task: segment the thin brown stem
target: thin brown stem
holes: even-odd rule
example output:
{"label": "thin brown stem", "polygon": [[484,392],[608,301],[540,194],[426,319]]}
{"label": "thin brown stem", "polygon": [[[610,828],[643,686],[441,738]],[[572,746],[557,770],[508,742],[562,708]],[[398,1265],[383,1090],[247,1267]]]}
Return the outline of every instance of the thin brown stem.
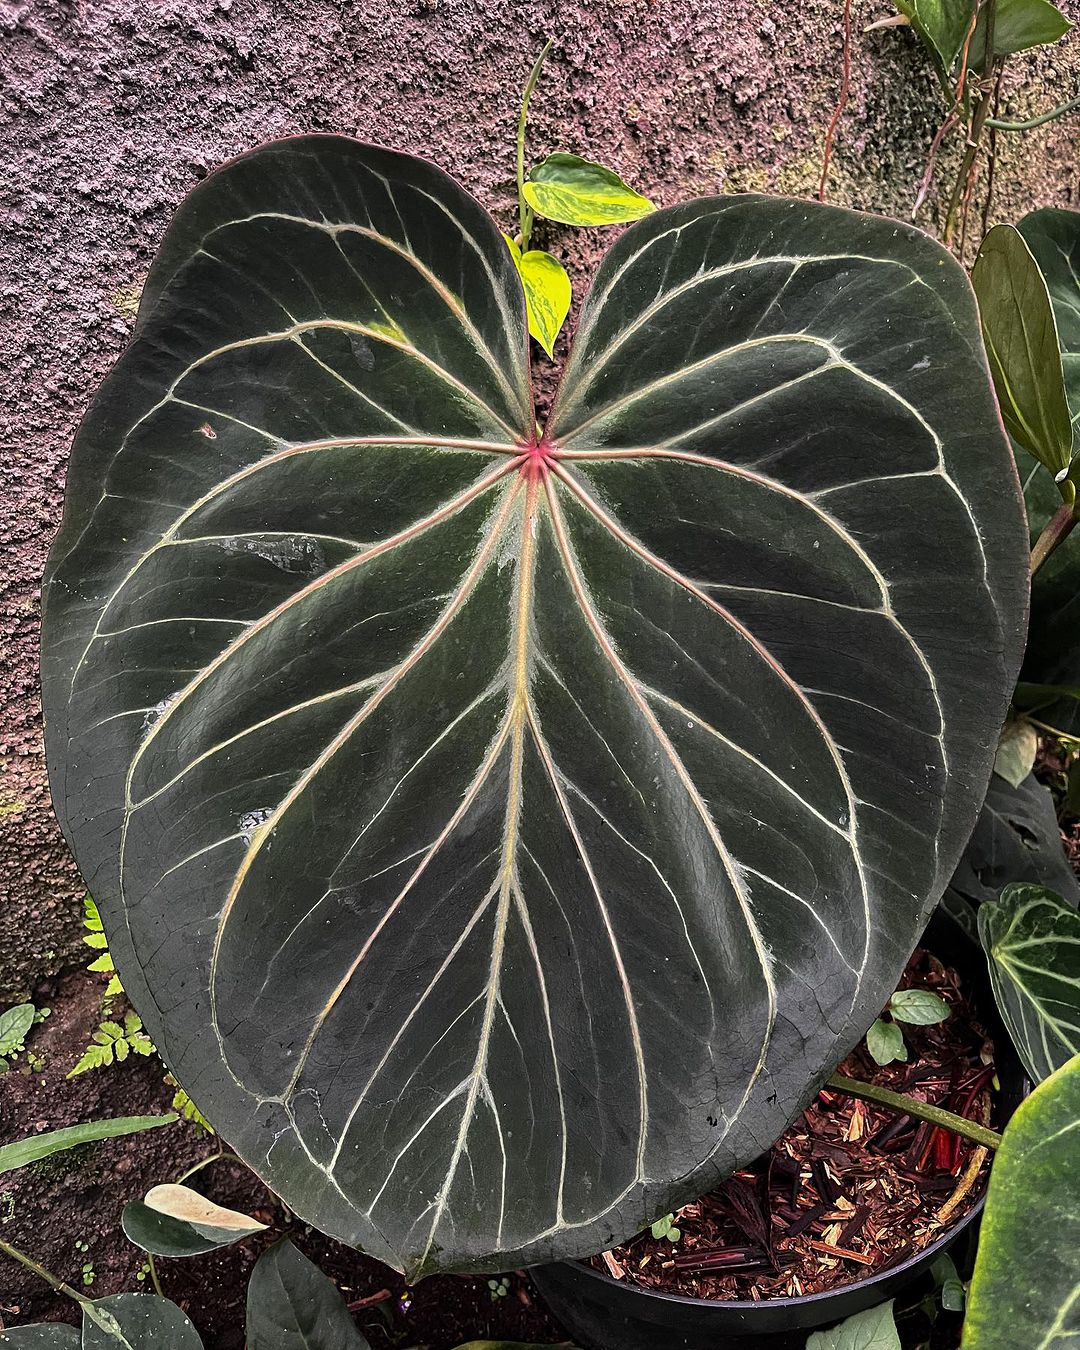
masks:
{"label": "thin brown stem", "polygon": [[1076,507],[1070,503],[1064,503],[1043,529],[1032,550],[1031,557],[1031,571],[1033,575],[1046,561],[1056,548],[1060,546],[1073,530],[1077,523]]}
{"label": "thin brown stem", "polygon": [[980,147],[981,135],[990,110],[991,81],[996,71],[994,43],[997,0],[985,0],[980,11],[985,14],[984,51],[980,69],[980,78],[976,85],[978,100],[970,120],[966,148],[947,208],[943,232],[944,243],[950,244],[956,230],[958,213],[965,194],[969,196]]}
{"label": "thin brown stem", "polygon": [[828,1079],[828,1087],[865,1100],[900,1111],[919,1119],[961,1135],[980,1145],[995,1150],[1000,1146],[1002,1137],[999,1133],[955,1113],[922,1101],[909,1095],[898,1093],[877,1085],[835,1074]]}
{"label": "thin brown stem", "polygon": [[822,168],[817,198],[822,202],[826,201],[827,185],[834,142],[839,123],[844,113],[850,92],[851,71],[852,15],[852,0],[844,0],[843,21],[843,68],[838,100],[827,129],[824,143]]}

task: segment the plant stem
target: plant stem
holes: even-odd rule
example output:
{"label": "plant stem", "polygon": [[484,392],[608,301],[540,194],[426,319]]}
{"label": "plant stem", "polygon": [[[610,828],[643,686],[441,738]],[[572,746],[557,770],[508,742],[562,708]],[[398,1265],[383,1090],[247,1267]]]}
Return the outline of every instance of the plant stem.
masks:
{"label": "plant stem", "polygon": [[153,1253],[146,1252],[147,1262],[152,1285],[156,1294],[164,1298],[164,1296],[156,1266]]}
{"label": "plant stem", "polygon": [[521,107],[517,133],[517,156],[516,165],[519,217],[520,246],[523,253],[527,251],[533,222],[533,213],[526,201],[523,194],[525,166],[525,138],[528,107],[531,96],[540,74],[544,62],[555,40],[548,38],[535,62],[525,85]]}
{"label": "plant stem", "polygon": [[1031,573],[1035,573],[1053,552],[1069,535],[1077,523],[1076,507],[1071,503],[1063,503],[1041,532],[1032,550],[1031,557]]}
{"label": "plant stem", "polygon": [[24,1266],[48,1284],[57,1292],[63,1294],[84,1306],[91,1302],[86,1297],[53,1275],[41,1265],[28,1256],[4,1241],[0,1239],[0,1251]]}
{"label": "plant stem", "polygon": [[943,240],[947,246],[951,243],[956,225],[959,206],[970,176],[973,172],[978,154],[982,130],[991,110],[988,83],[995,69],[994,42],[997,0],[985,0],[983,7],[986,17],[984,39],[984,50],[980,71],[980,98],[971,119],[965,152],[949,202],[943,232]]}
{"label": "plant stem", "polygon": [[957,1114],[909,1096],[869,1083],[835,1074],[827,1080],[827,1086],[873,1103],[892,1108],[965,1137],[980,1145],[996,1150],[1000,1146],[1002,1137],[999,1133]]}
{"label": "plant stem", "polygon": [[838,100],[827,128],[824,144],[822,166],[817,199],[822,202],[826,200],[828,180],[835,135],[840,121],[844,113],[850,92],[851,69],[852,13],[852,0],[845,0],[843,12],[843,39],[842,74]]}
{"label": "plant stem", "polygon": [[1080,95],[1044,113],[1022,121],[1011,121],[988,117],[986,125],[999,130],[1011,132],[1020,132],[1036,128],[1067,114],[1080,106]]}
{"label": "plant stem", "polygon": [[189,1168],[177,1178],[175,1184],[180,1185],[196,1173],[216,1161],[225,1160],[240,1161],[235,1154],[225,1150],[221,1150],[211,1155]]}

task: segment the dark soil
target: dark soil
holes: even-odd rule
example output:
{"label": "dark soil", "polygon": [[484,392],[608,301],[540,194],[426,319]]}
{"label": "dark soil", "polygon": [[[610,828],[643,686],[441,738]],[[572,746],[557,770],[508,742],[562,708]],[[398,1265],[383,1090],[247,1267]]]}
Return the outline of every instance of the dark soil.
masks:
{"label": "dark soil", "polygon": [[[956,1135],[833,1091],[824,1091],[759,1161],[674,1217],[680,1236],[677,1243],[645,1233],[593,1262],[597,1269],[659,1291],[712,1299],[762,1299],[818,1293],[882,1271],[921,1251],[973,1208],[983,1191],[989,1171],[988,1153]],[[910,960],[900,987],[932,990],[949,1004],[951,1015],[937,1026],[903,1026],[909,1059],[879,1068],[862,1044],[840,1067],[840,1073],[914,1096],[979,1121],[990,1114],[993,1048],[961,988],[958,975],[920,947]]]}

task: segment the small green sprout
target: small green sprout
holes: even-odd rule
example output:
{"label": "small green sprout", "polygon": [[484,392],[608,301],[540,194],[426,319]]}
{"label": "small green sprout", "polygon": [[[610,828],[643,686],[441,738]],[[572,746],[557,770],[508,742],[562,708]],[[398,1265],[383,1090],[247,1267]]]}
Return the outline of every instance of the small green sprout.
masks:
{"label": "small green sprout", "polygon": [[871,1026],[866,1037],[867,1050],[877,1064],[884,1066],[895,1061],[907,1062],[908,1054],[900,1023],[915,1025],[933,1025],[946,1020],[952,1011],[944,999],[928,990],[902,989],[893,994],[885,1011]]}
{"label": "small green sprout", "polygon": [[492,1278],[487,1281],[490,1296],[493,1302],[497,1302],[500,1298],[504,1298],[510,1293],[510,1279],[506,1275],[498,1278]]}
{"label": "small green sprout", "polygon": [[677,1243],[681,1237],[681,1230],[674,1224],[675,1214],[669,1213],[656,1220],[650,1227],[651,1236],[658,1241],[666,1239],[673,1244]]}

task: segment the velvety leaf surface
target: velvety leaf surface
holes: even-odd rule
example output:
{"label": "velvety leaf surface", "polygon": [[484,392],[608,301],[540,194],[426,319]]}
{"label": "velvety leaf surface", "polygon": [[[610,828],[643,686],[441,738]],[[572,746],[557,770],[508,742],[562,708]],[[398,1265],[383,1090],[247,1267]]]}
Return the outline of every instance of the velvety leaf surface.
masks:
{"label": "velvety leaf surface", "polygon": [[294,1247],[288,1239],[284,1239],[263,1253],[256,1264],[248,1285],[246,1304],[246,1350],[370,1350],[369,1343],[357,1328],[341,1294],[330,1279]]}
{"label": "velvety leaf surface", "polygon": [[709,199],[651,215],[624,233],[600,268],[546,438],[536,440],[529,401],[524,304],[512,257],[488,216],[442,173],[419,161],[328,136],[268,145],[207,179],[181,208],[150,279],[136,338],[81,428],[46,592],[45,691],[54,797],[103,916],[121,976],[172,1070],[228,1140],[303,1217],[415,1275],[438,1267],[496,1269],[601,1249],[703,1191],[774,1139],[881,1009],[975,822],[1019,659],[1026,597],[1026,538],[1015,477],[992,399],[971,292],[957,264],[917,229],[817,205],[749,197]]}
{"label": "velvety leaf surface", "polygon": [[978,915],[979,934],[987,955],[996,1002],[1018,1052],[1032,1078],[1039,1083],[1080,1051],[1080,914],[1043,886],[1011,885],[1003,890],[1000,901],[984,905]]}
{"label": "velvety leaf surface", "polygon": [[1012,882],[1036,882],[1060,894],[1075,908],[1080,897],[1080,885],[1063,848],[1052,793],[1031,775],[1015,789],[996,774],[991,777],[987,795],[974,830],[949,886],[976,905],[995,900],[1003,887]]}
{"label": "velvety leaf surface", "polygon": [[1080,1334],[1080,1168],[1077,1163],[1080,1134],[1080,1059],[1078,1055],[1036,1088],[1012,1116],[994,1160],[963,1331],[962,1350],[1016,1350],[1018,1343],[1033,1350],[1069,1350]]}

